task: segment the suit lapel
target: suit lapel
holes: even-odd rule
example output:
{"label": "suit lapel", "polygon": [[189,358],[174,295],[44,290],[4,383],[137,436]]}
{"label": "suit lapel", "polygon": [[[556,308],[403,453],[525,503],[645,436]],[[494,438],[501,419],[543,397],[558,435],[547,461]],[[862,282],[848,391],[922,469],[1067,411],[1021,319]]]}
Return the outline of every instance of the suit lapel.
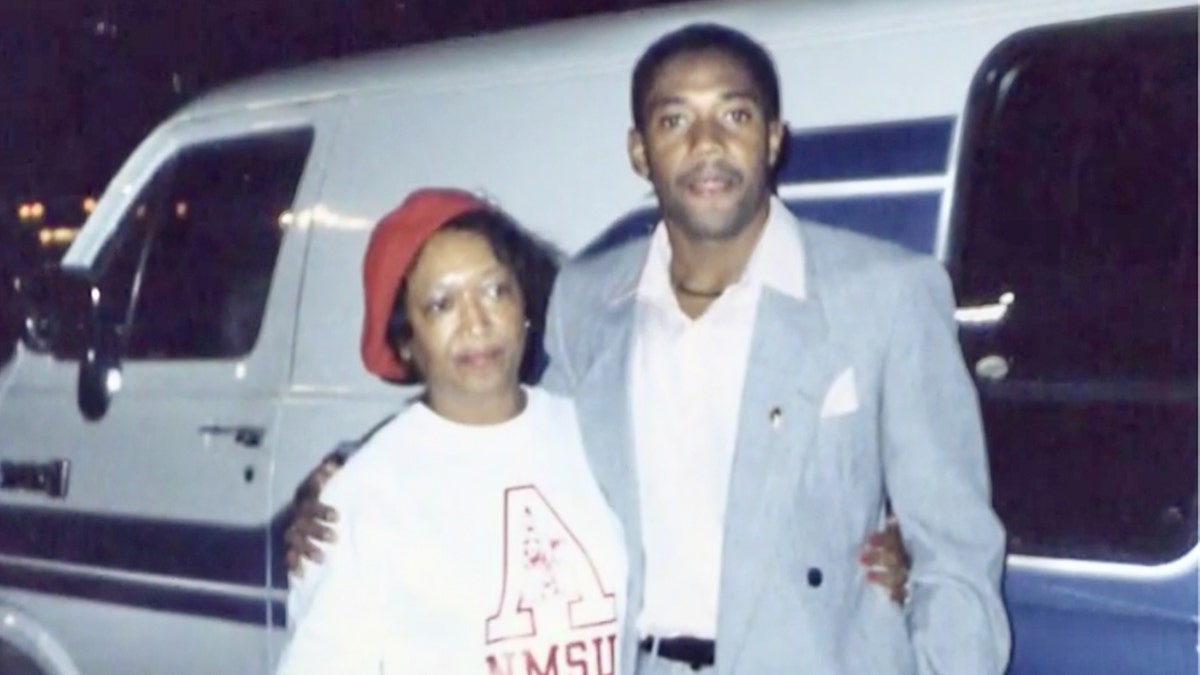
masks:
{"label": "suit lapel", "polygon": [[629,298],[609,308],[607,317],[597,317],[596,327],[601,333],[601,351],[581,380],[576,399],[582,429],[592,467],[603,489],[624,522],[627,532],[632,528],[638,529],[636,465],[633,460],[632,423],[629,402],[629,363],[632,341],[633,319],[635,303]]}
{"label": "suit lapel", "polygon": [[643,556],[639,501],[639,488],[634,450],[629,377],[636,309],[636,287],[647,248],[645,241],[629,248],[614,263],[612,282],[604,294],[606,300],[600,311],[589,314],[587,330],[580,333],[580,338],[590,341],[591,347],[585,351],[595,354],[582,373],[575,391],[575,402],[590,464],[596,479],[624,527],[632,582],[636,582],[629,601],[636,609],[641,607],[640,584]]}
{"label": "suit lapel", "polygon": [[[576,397],[580,426],[593,474],[623,526],[629,573],[625,618],[631,630],[641,610],[643,597],[644,554],[639,499],[639,487],[634,452],[629,390],[629,367],[636,302],[629,298],[611,306],[605,316],[597,317],[595,328],[602,350],[581,380]],[[619,658],[623,670],[633,672],[637,657],[636,640],[630,640],[627,636]]]}
{"label": "suit lapel", "polygon": [[722,563],[719,627],[719,653],[723,671],[735,663],[771,567],[779,558],[776,550],[786,521],[794,516],[796,486],[803,484],[825,390],[835,374],[837,362],[832,358],[824,309],[815,285],[809,282],[807,299],[799,300],[765,287],[761,296],[742,397],[738,435],[727,498]]}

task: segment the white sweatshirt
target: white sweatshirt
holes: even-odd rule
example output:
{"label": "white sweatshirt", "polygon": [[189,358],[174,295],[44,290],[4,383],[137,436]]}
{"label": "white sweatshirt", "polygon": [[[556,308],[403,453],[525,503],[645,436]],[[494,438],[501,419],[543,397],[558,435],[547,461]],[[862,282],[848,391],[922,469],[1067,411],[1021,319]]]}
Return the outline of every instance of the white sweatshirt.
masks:
{"label": "white sweatshirt", "polygon": [[383,427],[326,486],[321,499],[338,510],[337,542],[324,547],[325,564],[306,563],[302,579],[292,578],[288,604],[293,633],[279,666],[280,675],[350,675],[386,673],[516,675],[553,672],[562,675],[614,675],[624,615],[627,564],[622,530],[590,473],[571,401],[528,388],[528,405],[517,418],[495,426],[467,426],[446,420],[418,403]]}

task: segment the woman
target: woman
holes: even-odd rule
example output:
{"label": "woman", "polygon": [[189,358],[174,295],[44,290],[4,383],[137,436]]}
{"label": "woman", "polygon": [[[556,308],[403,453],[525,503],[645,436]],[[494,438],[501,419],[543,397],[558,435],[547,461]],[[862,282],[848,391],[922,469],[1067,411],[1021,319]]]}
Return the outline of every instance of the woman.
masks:
{"label": "woman", "polygon": [[294,582],[288,601],[296,631],[281,660],[279,673],[419,673],[522,672],[529,662],[548,672],[586,664],[599,672],[613,672],[622,628],[626,565],[622,531],[590,474],[571,402],[525,385],[537,375],[540,328],[555,270],[554,257],[501,214],[467,194],[449,190],[419,190],[380,222],[371,238],[364,264],[366,311],[361,347],[364,364],[372,373],[393,381],[420,379],[425,387],[418,400],[381,428],[323,490],[322,499],[338,510],[337,542],[326,547],[324,564],[311,566]]}

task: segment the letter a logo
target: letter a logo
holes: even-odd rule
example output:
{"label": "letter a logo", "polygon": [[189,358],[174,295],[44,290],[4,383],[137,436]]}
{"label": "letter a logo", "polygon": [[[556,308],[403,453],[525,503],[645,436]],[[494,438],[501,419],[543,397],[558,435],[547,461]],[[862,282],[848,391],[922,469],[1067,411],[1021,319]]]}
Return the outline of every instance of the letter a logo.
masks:
{"label": "letter a logo", "polygon": [[536,636],[538,621],[552,625],[560,620],[572,630],[616,622],[617,606],[614,594],[604,588],[593,560],[573,532],[534,486],[508,488],[505,493],[503,557],[504,573],[499,608],[486,622],[486,639],[488,644],[511,639]]}

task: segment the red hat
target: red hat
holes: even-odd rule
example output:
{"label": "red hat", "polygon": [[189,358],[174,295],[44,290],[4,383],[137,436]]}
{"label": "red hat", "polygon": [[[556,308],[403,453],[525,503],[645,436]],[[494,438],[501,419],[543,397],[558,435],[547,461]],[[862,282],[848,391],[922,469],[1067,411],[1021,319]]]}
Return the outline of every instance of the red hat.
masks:
{"label": "red hat", "polygon": [[491,208],[485,202],[467,192],[455,189],[427,188],[410,193],[400,205],[381,219],[372,232],[363,263],[364,301],[364,315],[361,339],[361,356],[366,369],[377,376],[390,380],[404,380],[409,373],[409,367],[397,359],[386,337],[386,328],[400,284],[419,249],[439,227],[463,213]]}

